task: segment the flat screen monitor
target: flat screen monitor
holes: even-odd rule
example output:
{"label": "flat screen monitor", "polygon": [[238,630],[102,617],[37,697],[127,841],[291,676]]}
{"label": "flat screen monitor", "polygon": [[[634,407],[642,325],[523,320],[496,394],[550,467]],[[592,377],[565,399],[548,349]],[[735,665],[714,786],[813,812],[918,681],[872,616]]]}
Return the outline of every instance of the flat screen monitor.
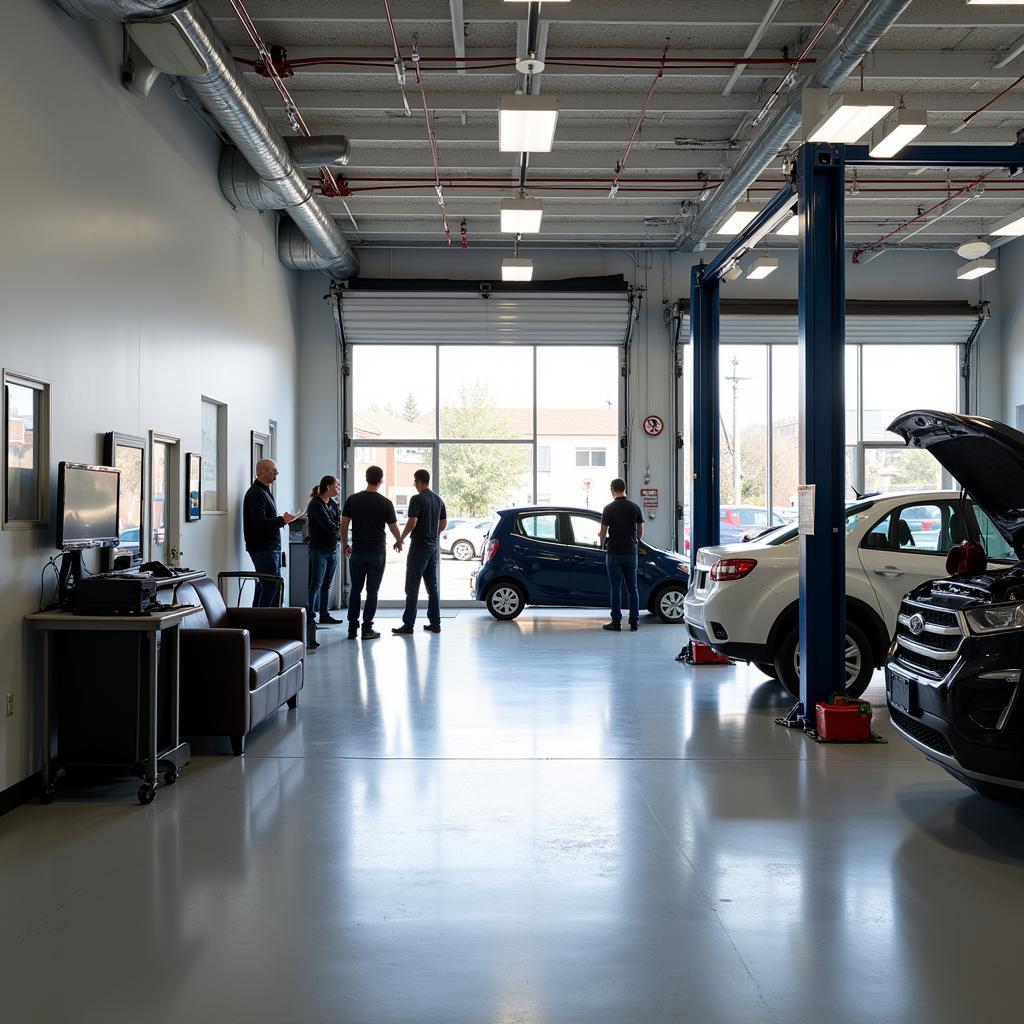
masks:
{"label": "flat screen monitor", "polygon": [[94,547],[116,547],[119,539],[119,489],[120,471],[115,468],[60,462],[58,470],[58,525],[57,546],[63,550],[75,550]]}

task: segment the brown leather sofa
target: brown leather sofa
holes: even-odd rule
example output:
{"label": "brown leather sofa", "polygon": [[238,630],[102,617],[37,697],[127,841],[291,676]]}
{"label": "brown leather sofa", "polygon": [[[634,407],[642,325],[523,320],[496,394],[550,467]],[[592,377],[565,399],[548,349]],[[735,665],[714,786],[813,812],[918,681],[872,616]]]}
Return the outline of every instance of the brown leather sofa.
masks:
{"label": "brown leather sofa", "polygon": [[229,736],[234,755],[242,754],[246,735],[285,704],[295,709],[298,693],[302,688],[305,650],[306,610],[301,608],[227,608],[215,581],[204,579],[178,587],[177,603],[198,605],[200,609],[183,620],[180,636],[180,731],[182,735]]}

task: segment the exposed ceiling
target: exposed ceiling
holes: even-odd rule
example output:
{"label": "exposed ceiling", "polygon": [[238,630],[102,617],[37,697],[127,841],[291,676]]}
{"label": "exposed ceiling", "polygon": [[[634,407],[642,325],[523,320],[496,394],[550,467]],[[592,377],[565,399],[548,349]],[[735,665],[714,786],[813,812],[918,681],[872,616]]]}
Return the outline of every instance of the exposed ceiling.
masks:
{"label": "exposed ceiling", "polygon": [[[703,189],[698,174],[720,181],[758,131],[751,122],[790,66],[753,63],[733,73],[728,67],[743,56],[770,5],[766,0],[576,0],[542,4],[538,51],[548,62],[534,89],[558,97],[560,113],[553,152],[530,157],[526,188],[546,205],[540,236],[528,236],[529,244],[667,245],[683,235]],[[345,133],[353,143],[345,178],[352,196],[325,200],[354,244],[446,244],[433,183],[433,167],[411,56],[415,46],[424,58],[464,56],[487,70],[429,67],[423,74],[453,237],[465,217],[470,244],[512,241],[499,231],[499,201],[518,194],[519,158],[497,151],[498,100],[524,82],[513,61],[525,53],[528,4],[491,0],[390,0],[398,40],[409,71],[410,117],[404,114],[383,0],[245,0],[245,7],[268,45],[285,47],[289,61],[327,57],[371,62],[298,67],[286,83],[312,133]],[[967,5],[961,0],[915,0],[863,64],[863,88],[904,95],[907,108],[929,110],[929,127],[918,143],[1011,146],[1024,122],[1024,85],[1007,93],[959,133],[949,134],[970,114],[1024,75],[1024,7]],[[932,169],[878,173],[848,183],[847,238],[851,245],[869,244],[981,176],[985,171]],[[952,246],[1024,206],[1024,180],[999,171],[986,178],[982,194],[946,204],[943,215],[904,244]],[[751,57],[771,61],[798,54],[835,5],[835,0],[784,0]],[[656,86],[614,199],[607,193],[667,43],[670,59],[727,57],[726,68],[669,68]],[[239,58],[257,56],[228,0],[205,0],[204,6]],[[291,131],[283,102],[269,80],[253,72],[250,79],[282,133]],[[847,0],[810,55],[812,59],[830,49],[861,4]],[[768,198],[782,178],[781,159],[762,175],[749,198]],[[637,67],[564,66],[552,62],[569,58],[587,66],[630,57]],[[862,88],[856,72],[839,91]]]}

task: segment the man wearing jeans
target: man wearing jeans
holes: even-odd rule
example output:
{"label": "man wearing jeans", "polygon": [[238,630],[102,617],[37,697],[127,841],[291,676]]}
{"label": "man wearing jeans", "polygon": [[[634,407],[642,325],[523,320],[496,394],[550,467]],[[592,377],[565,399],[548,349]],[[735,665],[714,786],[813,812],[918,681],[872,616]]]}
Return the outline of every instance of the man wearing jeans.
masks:
{"label": "man wearing jeans", "polygon": [[[369,466],[365,472],[366,489],[348,497],[342,510],[341,527],[341,541],[344,552],[349,557],[350,589],[348,612],[348,638],[355,639],[359,631],[360,611],[363,615],[361,636],[363,640],[377,639],[381,635],[373,629],[379,589],[385,571],[386,557],[385,526],[400,544],[400,540],[394,504],[378,491],[383,479],[383,470],[377,466]],[[366,606],[361,609],[361,591],[366,585]],[[350,547],[348,536],[352,525],[352,542]]]}
{"label": "man wearing jeans", "polygon": [[408,503],[408,518],[396,547],[400,551],[406,536],[411,538],[406,574],[406,604],[402,626],[391,630],[396,635],[408,635],[414,632],[418,597],[421,579],[425,584],[428,598],[428,623],[422,628],[433,633],[441,633],[438,570],[439,572],[439,535],[446,529],[447,517],[445,505],[441,498],[429,488],[430,474],[426,469],[418,469],[413,476],[417,492]]}
{"label": "man wearing jeans", "polygon": [[623,585],[627,591],[629,610],[629,626],[631,631],[638,630],[639,614],[639,598],[637,577],[638,561],[638,542],[642,538],[644,526],[643,515],[640,507],[625,497],[625,483],[620,477],[610,482],[613,501],[603,508],[598,544],[603,545],[608,534],[606,562],[610,585],[611,621],[603,626],[604,631],[621,631]]}
{"label": "man wearing jeans", "polygon": [[[298,517],[290,513],[278,515],[275,502],[270,487],[278,476],[278,467],[272,459],[259,460],[256,466],[256,478],[244,496],[243,505],[243,530],[246,547],[256,572],[270,576],[280,577],[281,557],[280,529]],[[258,579],[255,585],[253,607],[268,607],[276,605],[281,587],[268,580]]]}

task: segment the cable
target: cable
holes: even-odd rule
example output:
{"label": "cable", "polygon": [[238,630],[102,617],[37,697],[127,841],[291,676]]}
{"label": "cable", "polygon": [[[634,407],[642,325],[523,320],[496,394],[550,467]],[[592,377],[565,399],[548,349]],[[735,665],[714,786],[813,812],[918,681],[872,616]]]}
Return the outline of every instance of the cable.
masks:
{"label": "cable", "polygon": [[60,579],[56,563],[58,556],[51,556],[44,565],[41,571],[40,584],[40,592],[38,606],[38,611],[45,611],[59,606],[59,602],[55,601],[49,604],[44,607],[43,601],[44,597],[45,575],[48,568],[53,570],[55,582],[55,597],[58,595]]}
{"label": "cable", "polygon": [[638,117],[632,130],[622,157],[617,163],[615,173],[609,191],[609,198],[613,198],[619,190],[619,179],[628,159],[633,147],[635,139],[645,117],[655,88],[664,75],[664,66],[669,47],[666,42],[662,55],[658,73],[649,86]]}

